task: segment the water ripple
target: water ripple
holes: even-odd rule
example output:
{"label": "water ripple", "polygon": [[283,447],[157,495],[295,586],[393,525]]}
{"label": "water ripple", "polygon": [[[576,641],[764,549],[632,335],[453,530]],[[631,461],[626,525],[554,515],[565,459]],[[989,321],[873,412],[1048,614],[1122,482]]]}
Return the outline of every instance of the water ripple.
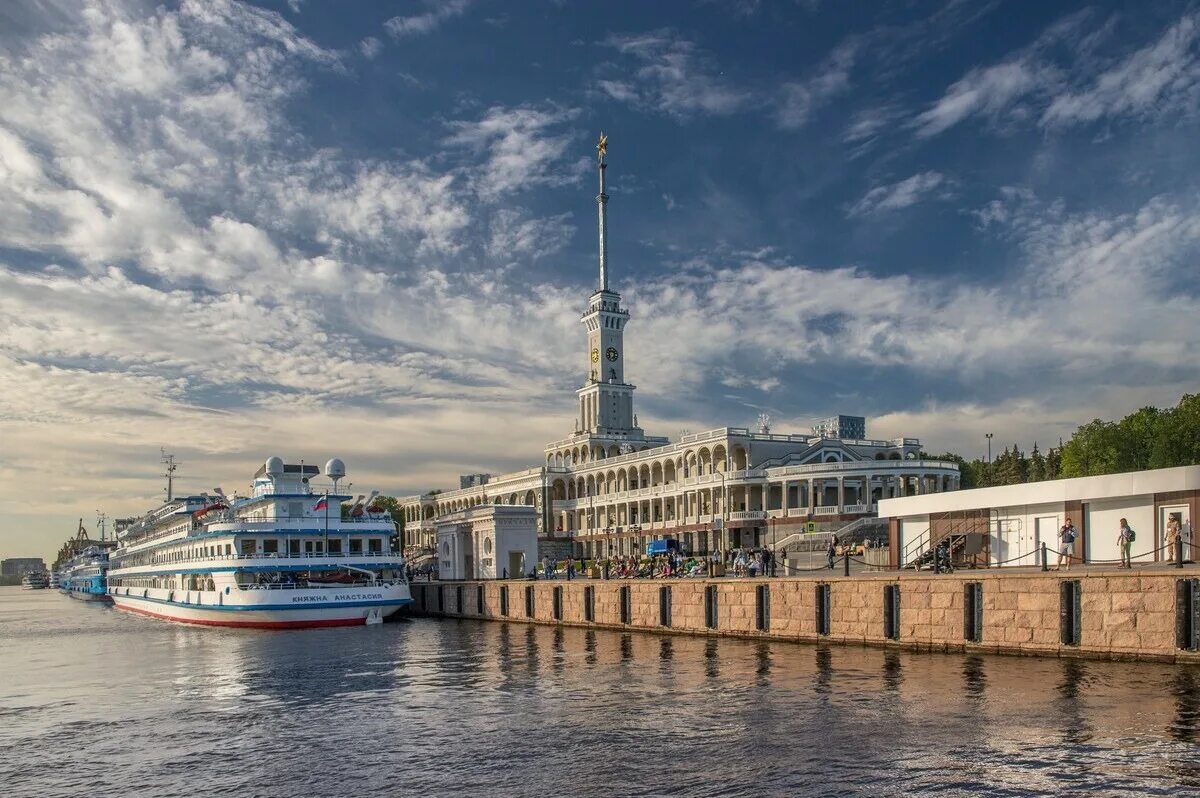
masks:
{"label": "water ripple", "polygon": [[0,589],[0,780],[10,794],[233,795],[459,795],[820,796],[1175,796],[1200,793],[1200,670],[1182,666],[935,655],[456,621],[418,621],[367,628],[268,633],[183,627],[82,605],[56,595]]}

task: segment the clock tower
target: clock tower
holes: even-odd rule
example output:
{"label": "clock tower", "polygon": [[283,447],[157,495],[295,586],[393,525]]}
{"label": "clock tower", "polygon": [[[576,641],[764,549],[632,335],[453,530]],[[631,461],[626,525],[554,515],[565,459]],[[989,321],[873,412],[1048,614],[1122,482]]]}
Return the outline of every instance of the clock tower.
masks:
{"label": "clock tower", "polygon": [[597,290],[592,294],[582,320],[587,332],[587,380],[577,392],[579,399],[579,415],[576,426],[580,432],[604,435],[616,433],[619,437],[642,437],[634,422],[633,405],[634,386],[625,382],[624,372],[625,354],[623,332],[630,315],[621,305],[620,295],[608,287],[606,191],[605,184],[607,137],[602,133],[597,147],[600,192],[597,197],[599,234],[599,282]]}

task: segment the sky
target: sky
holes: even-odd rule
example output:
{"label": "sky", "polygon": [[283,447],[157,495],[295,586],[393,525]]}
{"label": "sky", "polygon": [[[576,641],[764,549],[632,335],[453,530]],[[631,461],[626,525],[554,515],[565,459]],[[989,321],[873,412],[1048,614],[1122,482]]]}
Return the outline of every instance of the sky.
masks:
{"label": "sky", "polygon": [[451,0],[388,3],[62,0],[18,0],[0,5],[0,556],[51,556],[79,521],[141,513],[162,498],[160,448],[180,459],[179,490],[243,489],[267,455],[315,463],[341,456],[356,490],[404,495],[457,485],[457,474],[537,466],[544,444],[570,434],[588,356],[580,317],[597,282],[595,138],[608,133],[609,274],[633,315],[626,332],[627,378],[638,386],[635,410],[649,435],[753,425],[766,412],[776,432],[806,432],[814,419],[834,412],[867,416],[870,437],[921,437],[927,451],[982,456],[988,431],[996,446],[1053,444],[1093,417],[1117,418],[1144,405],[1171,406],[1200,383],[1200,192],[1200,8],[1195,3],[895,2],[499,2]]}

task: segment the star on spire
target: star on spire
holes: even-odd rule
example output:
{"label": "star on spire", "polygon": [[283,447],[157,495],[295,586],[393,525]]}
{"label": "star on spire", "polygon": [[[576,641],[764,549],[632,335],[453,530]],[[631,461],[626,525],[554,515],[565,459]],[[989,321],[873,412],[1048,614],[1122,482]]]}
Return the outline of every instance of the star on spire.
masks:
{"label": "star on spire", "polygon": [[596,148],[598,152],[598,158],[600,162],[603,162],[607,152],[607,136],[601,131],[598,143]]}

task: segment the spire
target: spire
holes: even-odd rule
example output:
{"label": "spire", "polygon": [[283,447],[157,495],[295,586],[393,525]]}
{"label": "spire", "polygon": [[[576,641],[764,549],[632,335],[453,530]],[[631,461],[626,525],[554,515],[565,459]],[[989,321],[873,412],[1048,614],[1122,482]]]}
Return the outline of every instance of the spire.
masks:
{"label": "spire", "polygon": [[599,233],[599,290],[604,291],[608,290],[607,258],[606,207],[608,197],[605,191],[605,177],[607,146],[607,137],[602,131],[597,145],[600,192],[597,197],[598,209]]}

